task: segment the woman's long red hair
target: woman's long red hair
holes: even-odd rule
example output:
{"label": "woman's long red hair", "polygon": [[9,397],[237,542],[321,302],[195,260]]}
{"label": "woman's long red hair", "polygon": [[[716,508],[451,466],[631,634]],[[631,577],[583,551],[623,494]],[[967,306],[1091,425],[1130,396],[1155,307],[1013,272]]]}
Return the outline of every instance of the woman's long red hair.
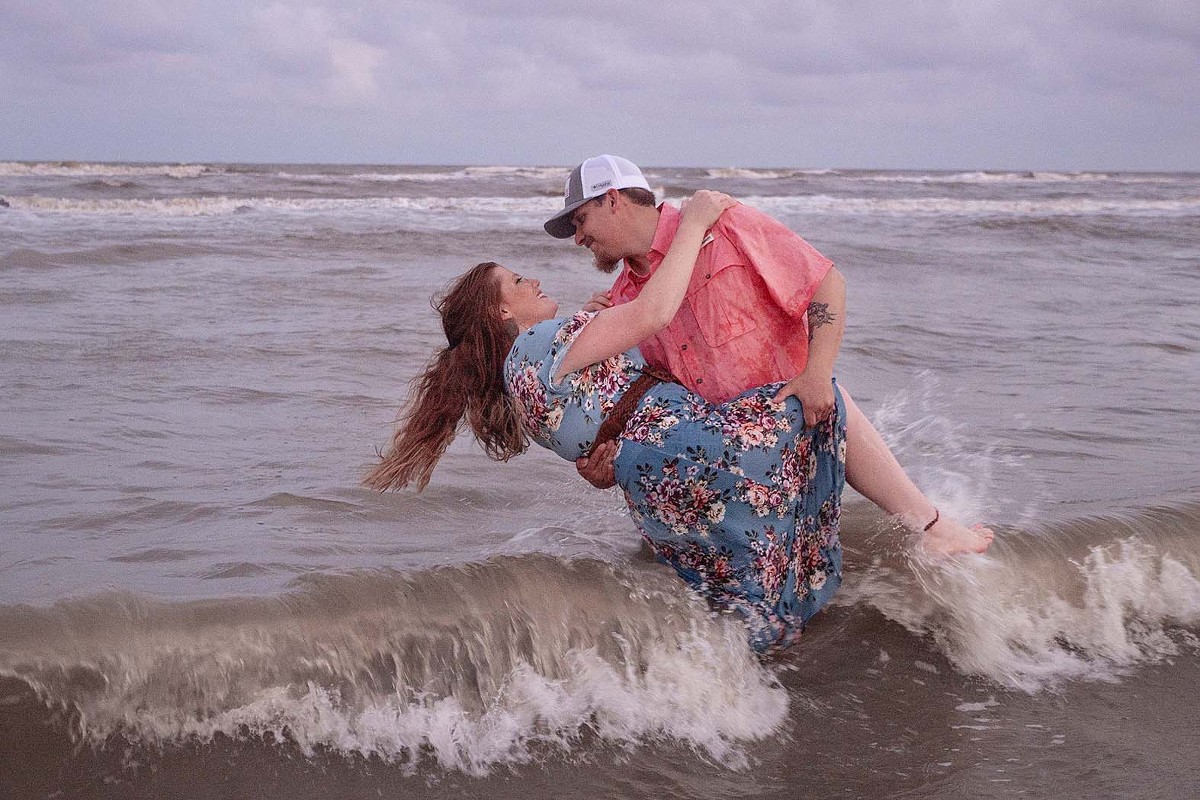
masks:
{"label": "woman's long red hair", "polygon": [[419,490],[428,484],[433,469],[465,420],[489,456],[503,461],[526,450],[529,442],[520,409],[503,384],[503,363],[517,335],[516,324],[500,318],[501,295],[494,262],[483,262],[454,281],[434,307],[440,314],[447,343],[416,378],[389,447],[381,455],[381,462],[364,478],[363,485],[379,491],[402,488],[415,481]]}

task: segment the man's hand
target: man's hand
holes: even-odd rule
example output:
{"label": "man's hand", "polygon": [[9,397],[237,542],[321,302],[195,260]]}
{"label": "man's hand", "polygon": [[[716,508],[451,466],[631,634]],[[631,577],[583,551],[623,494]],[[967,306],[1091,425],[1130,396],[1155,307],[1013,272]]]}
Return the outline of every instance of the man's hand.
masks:
{"label": "man's hand", "polygon": [[614,440],[599,445],[590,457],[585,456],[576,460],[577,470],[582,477],[595,487],[601,489],[606,489],[616,485],[614,461],[617,450],[617,444]]}
{"label": "man's hand", "polygon": [[802,403],[805,427],[812,427],[829,416],[835,406],[835,397],[832,382],[832,376],[820,374],[806,370],[795,377],[782,387],[773,398],[775,402],[783,402],[788,396],[794,396]]}
{"label": "man's hand", "polygon": [[612,297],[609,291],[594,293],[583,306],[581,310],[589,312],[596,312],[612,306]]}

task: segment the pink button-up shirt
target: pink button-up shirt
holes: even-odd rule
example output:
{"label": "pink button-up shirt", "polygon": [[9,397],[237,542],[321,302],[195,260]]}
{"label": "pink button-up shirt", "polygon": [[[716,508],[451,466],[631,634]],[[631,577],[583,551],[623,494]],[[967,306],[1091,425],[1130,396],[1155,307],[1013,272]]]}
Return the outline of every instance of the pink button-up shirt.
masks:
{"label": "pink button-up shirt", "polygon": [[[711,230],[714,240],[701,249],[682,307],[666,328],[638,345],[651,366],[668,369],[688,388],[711,402],[723,402],[750,388],[794,377],[803,370],[808,358],[807,309],[813,295],[833,263],[780,222],[742,204],[727,210]],[[664,202],[649,258],[651,274],[662,262],[682,219],[679,210]],[[635,299],[649,277],[632,274],[627,264],[611,287],[614,305]]]}

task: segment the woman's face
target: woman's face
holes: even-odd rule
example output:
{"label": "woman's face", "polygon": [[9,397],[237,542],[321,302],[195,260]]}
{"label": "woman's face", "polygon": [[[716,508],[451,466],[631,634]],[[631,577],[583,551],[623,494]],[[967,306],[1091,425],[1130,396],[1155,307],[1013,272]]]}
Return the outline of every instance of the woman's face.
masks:
{"label": "woman's face", "polygon": [[539,322],[554,318],[558,308],[557,302],[540,291],[540,283],[537,279],[526,278],[503,267],[496,267],[495,275],[500,284],[501,302],[501,313],[503,318],[514,320],[520,329],[525,329]]}

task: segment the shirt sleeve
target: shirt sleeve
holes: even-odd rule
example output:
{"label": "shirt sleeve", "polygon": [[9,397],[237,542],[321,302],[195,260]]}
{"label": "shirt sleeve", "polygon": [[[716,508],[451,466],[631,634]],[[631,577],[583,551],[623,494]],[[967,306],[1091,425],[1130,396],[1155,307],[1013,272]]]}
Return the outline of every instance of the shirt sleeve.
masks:
{"label": "shirt sleeve", "polygon": [[761,277],[771,297],[786,314],[803,322],[811,298],[834,264],[785,225],[763,213],[740,204],[726,212],[718,224],[750,265]]}

